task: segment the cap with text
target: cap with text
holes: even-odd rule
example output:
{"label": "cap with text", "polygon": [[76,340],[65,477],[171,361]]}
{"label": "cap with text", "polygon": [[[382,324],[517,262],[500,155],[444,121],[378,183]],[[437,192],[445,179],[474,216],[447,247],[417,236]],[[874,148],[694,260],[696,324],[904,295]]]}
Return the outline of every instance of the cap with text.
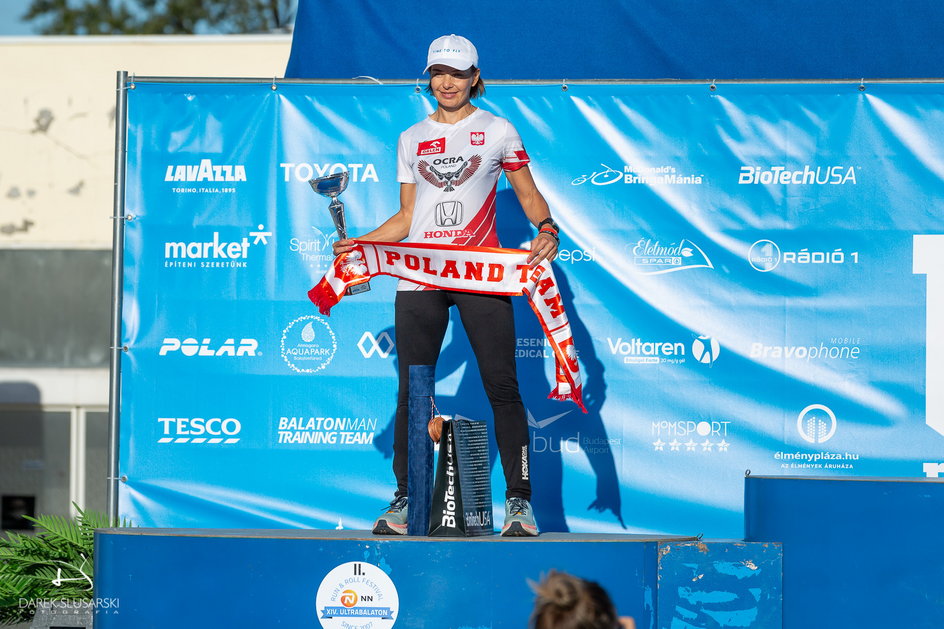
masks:
{"label": "cap with text", "polygon": [[466,70],[474,66],[478,67],[478,55],[475,46],[465,37],[453,34],[440,37],[431,43],[428,52],[427,65],[424,72],[428,72],[433,65],[443,65],[460,70]]}

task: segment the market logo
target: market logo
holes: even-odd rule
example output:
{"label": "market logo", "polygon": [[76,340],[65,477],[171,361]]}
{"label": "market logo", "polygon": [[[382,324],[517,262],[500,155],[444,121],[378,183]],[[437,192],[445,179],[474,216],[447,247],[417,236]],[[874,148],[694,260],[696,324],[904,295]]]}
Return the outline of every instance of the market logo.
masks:
{"label": "market logo", "polygon": [[799,169],[789,169],[785,166],[762,167],[758,166],[741,166],[737,184],[761,184],[768,185],[772,184],[787,185],[830,185],[857,184],[856,167],[837,165],[825,167],[806,165]]}
{"label": "market logo", "polygon": [[289,250],[294,253],[310,268],[322,272],[326,271],[334,260],[333,244],[338,238],[335,232],[326,233],[314,226],[310,226],[314,233],[308,238],[293,237],[289,242]]}
{"label": "market logo", "polygon": [[713,268],[713,264],[703,250],[694,243],[686,239],[668,244],[663,244],[658,240],[654,240],[650,238],[642,238],[632,245],[627,245],[633,257],[633,263],[637,271],[644,275],[656,275],[697,268]]}
{"label": "market logo", "polygon": [[462,222],[462,211],[463,207],[461,201],[445,201],[437,204],[435,212],[435,216],[436,224],[441,227],[452,226],[459,226]]}
{"label": "market logo", "polygon": [[376,353],[380,358],[384,359],[388,358],[395,348],[395,344],[389,333],[385,331],[381,332],[379,336],[375,336],[371,331],[365,331],[357,344],[359,350],[364,358],[369,358]]}
{"label": "market logo", "polygon": [[830,440],[835,434],[837,427],[836,415],[826,406],[819,404],[812,404],[803,409],[797,417],[797,430],[800,436],[809,443],[820,444]]}
{"label": "market logo", "polygon": [[312,315],[308,315],[297,318],[288,324],[282,333],[280,345],[282,358],[293,371],[300,373],[315,373],[324,369],[330,364],[337,350],[337,342],[334,332],[325,320],[320,317]]}
{"label": "market logo", "polygon": [[727,452],[731,444],[728,439],[731,421],[704,420],[700,421],[689,420],[675,421],[651,421],[651,434],[656,440],[652,442],[653,450],[663,452]]}
{"label": "market logo", "polygon": [[377,566],[366,562],[349,562],[336,567],[326,575],[319,586],[316,596],[316,609],[323,629],[376,629],[393,627],[398,617],[399,607],[399,598],[397,590],[393,582],[387,574]]}
{"label": "market logo", "polygon": [[748,253],[748,261],[755,270],[762,272],[770,272],[782,264],[799,265],[832,265],[859,264],[859,251],[845,253],[842,248],[836,248],[830,251],[805,248],[797,250],[783,250],[773,241],[765,239],[754,242]]}
{"label": "market logo", "polygon": [[264,230],[266,226],[259,224],[256,231],[250,231],[247,236],[233,240],[223,240],[219,232],[214,230],[212,239],[204,241],[164,242],[164,267],[175,268],[246,268],[250,252],[250,247],[267,245],[274,232]]}
{"label": "market logo", "polygon": [[258,348],[258,340],[251,338],[242,338],[237,342],[235,338],[228,338],[221,342],[215,341],[210,337],[204,337],[199,340],[193,337],[182,338],[174,337],[164,337],[158,356],[179,355],[190,357],[219,357],[223,356],[234,357],[255,356],[259,355]]}
{"label": "market logo", "polygon": [[577,186],[589,183],[596,186],[604,186],[620,183],[632,185],[701,185],[704,181],[703,174],[684,173],[679,171],[675,166],[667,165],[657,166],[637,167],[633,165],[626,165],[620,170],[601,163],[599,169],[595,169],[590,173],[577,176],[571,181],[571,185]]}
{"label": "market logo", "polygon": [[421,159],[417,165],[418,172],[427,182],[436,187],[443,188],[445,192],[450,192],[467,181],[480,167],[482,160],[481,156],[476,154],[465,160],[462,156],[435,158],[431,163]]}
{"label": "market logo", "polygon": [[247,181],[245,166],[236,164],[215,164],[209,159],[202,159],[199,164],[177,165],[167,165],[164,178],[164,182],[185,182],[189,183],[200,182],[243,182]]}
{"label": "market logo", "polygon": [[234,444],[240,441],[241,423],[237,418],[221,418],[217,417],[205,418],[196,417],[192,418],[166,417],[160,417],[156,419],[161,426],[161,436],[157,442],[161,444],[208,444],[213,445],[220,444],[227,445]]}
{"label": "market logo", "polygon": [[371,163],[351,163],[347,164],[335,163],[283,162],[278,165],[282,170],[284,183],[294,181],[308,183],[311,179],[344,172],[348,172],[351,182],[379,182],[375,165]]}
{"label": "market logo", "polygon": [[706,364],[711,367],[717,359],[720,352],[720,345],[717,340],[707,336],[702,335],[695,338],[692,344],[692,355],[699,363]]}
{"label": "market logo", "polygon": [[418,145],[416,156],[421,156],[445,153],[446,141],[445,137],[421,142]]}

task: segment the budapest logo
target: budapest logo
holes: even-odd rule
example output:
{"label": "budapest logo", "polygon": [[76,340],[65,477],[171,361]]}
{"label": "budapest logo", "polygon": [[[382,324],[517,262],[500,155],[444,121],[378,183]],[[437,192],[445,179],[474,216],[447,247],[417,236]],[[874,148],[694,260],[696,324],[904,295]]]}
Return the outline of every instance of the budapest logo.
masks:
{"label": "budapest logo", "polygon": [[330,364],[337,350],[336,338],[331,328],[325,320],[317,316],[310,315],[300,317],[290,322],[283,331],[281,339],[281,355],[286,364],[294,371],[300,373],[315,373],[324,369]]}
{"label": "budapest logo", "polygon": [[471,145],[476,146],[481,146],[485,144],[485,132],[470,132],[470,141]]}
{"label": "budapest logo", "polygon": [[458,226],[462,221],[462,203],[459,201],[445,201],[437,204],[435,218],[437,226]]}
{"label": "budapest logo", "polygon": [[376,565],[364,562],[348,562],[333,569],[323,578],[316,595],[316,609],[323,629],[373,629],[393,627],[398,617],[399,607],[399,598],[397,589],[388,575]]}
{"label": "budapest logo", "polygon": [[835,414],[826,406],[819,404],[813,404],[804,408],[797,417],[797,429],[800,436],[809,443],[817,444],[824,443],[834,436],[837,428],[837,422]]}
{"label": "budapest logo", "polygon": [[420,156],[436,154],[440,154],[445,151],[446,143],[445,137],[418,143],[417,156]]}

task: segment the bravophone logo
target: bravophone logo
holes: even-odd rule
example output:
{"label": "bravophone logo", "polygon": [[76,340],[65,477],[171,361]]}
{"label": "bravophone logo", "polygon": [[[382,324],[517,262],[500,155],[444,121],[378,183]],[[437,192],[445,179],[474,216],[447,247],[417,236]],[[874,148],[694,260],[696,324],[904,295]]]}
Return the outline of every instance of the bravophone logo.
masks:
{"label": "bravophone logo", "polygon": [[393,627],[398,617],[399,607],[398,591],[389,576],[377,566],[366,562],[349,562],[338,566],[332,570],[323,578],[316,595],[316,608],[321,626],[325,629],[377,629]]}

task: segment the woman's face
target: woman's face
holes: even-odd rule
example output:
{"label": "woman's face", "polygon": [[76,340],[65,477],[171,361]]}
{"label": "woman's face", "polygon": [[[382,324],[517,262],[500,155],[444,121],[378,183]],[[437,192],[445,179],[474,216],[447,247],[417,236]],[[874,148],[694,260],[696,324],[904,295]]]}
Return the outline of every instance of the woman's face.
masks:
{"label": "woman's face", "polygon": [[466,105],[470,100],[470,93],[472,88],[479,79],[479,69],[470,69],[462,71],[443,65],[437,65],[430,67],[430,85],[434,96],[441,107],[448,110],[457,110]]}

